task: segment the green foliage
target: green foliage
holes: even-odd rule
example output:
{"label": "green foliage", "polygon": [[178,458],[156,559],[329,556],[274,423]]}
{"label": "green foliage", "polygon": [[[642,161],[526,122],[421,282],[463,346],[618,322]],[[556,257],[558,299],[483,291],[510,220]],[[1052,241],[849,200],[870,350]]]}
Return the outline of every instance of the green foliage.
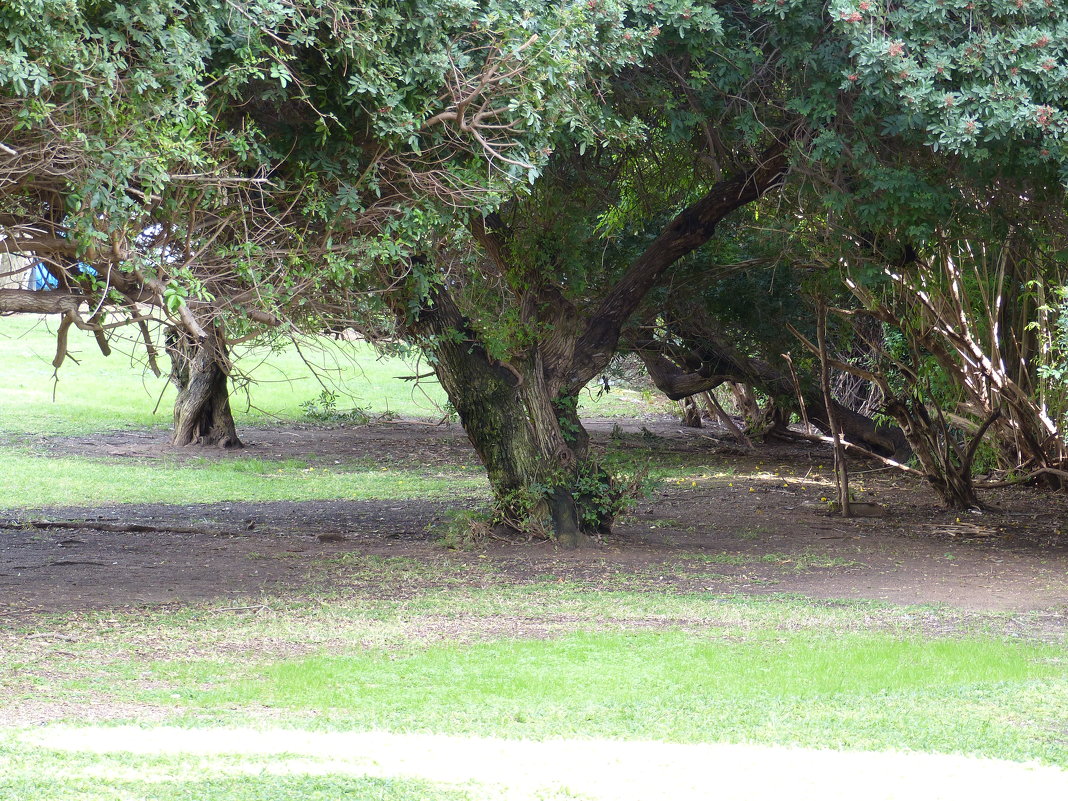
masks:
{"label": "green foliage", "polygon": [[651,495],[657,483],[649,477],[648,469],[638,469],[630,474],[608,472],[602,464],[594,459],[580,464],[578,469],[567,485],[578,502],[581,524],[593,530],[605,523],[610,522],[630,509],[641,500]]}
{"label": "green foliage", "polygon": [[1043,384],[1041,391],[1042,399],[1063,432],[1068,432],[1068,284],[1058,285],[1054,282],[1066,280],[1066,275],[1054,275],[1051,280],[1036,280],[1028,287],[1036,302],[1035,319],[1028,324],[1028,330],[1033,331],[1041,343],[1035,366],[1036,374]]}
{"label": "green foliage", "polygon": [[[571,469],[558,469],[546,475],[541,481],[528,484],[498,495],[495,499],[495,508],[489,521],[491,526],[500,526],[538,538],[551,538],[553,530],[547,499],[561,489],[575,499],[580,524],[587,532],[595,532],[606,526],[610,526],[613,520],[652,493],[657,483],[649,477],[649,468],[634,468],[629,472],[607,470],[601,462],[595,459],[581,461]],[[473,530],[477,539],[482,537],[477,524]]]}
{"label": "green foliage", "polygon": [[1026,163],[1068,164],[1065,112],[1068,91],[1065,40],[1068,24],[1062,4],[1037,0],[929,0],[900,4],[838,0],[828,10],[836,28],[850,44],[853,68],[842,76],[841,88],[859,96],[889,100],[899,110],[886,118],[885,131],[893,136],[911,130],[924,131],[926,143],[935,150],[947,150],[983,158],[991,155],[998,142],[1017,141],[1025,148],[1020,157]]}
{"label": "green foliage", "polygon": [[428,526],[428,531],[438,535],[443,546],[452,550],[469,550],[483,545],[492,532],[493,527],[497,524],[497,516],[477,510],[454,509],[446,511],[443,521],[433,523]]}
{"label": "green foliage", "polygon": [[306,417],[314,420],[328,422],[348,422],[363,425],[370,421],[370,415],[364,410],[358,407],[345,410],[339,409],[337,403],[340,396],[337,392],[324,388],[316,398],[300,403]]}

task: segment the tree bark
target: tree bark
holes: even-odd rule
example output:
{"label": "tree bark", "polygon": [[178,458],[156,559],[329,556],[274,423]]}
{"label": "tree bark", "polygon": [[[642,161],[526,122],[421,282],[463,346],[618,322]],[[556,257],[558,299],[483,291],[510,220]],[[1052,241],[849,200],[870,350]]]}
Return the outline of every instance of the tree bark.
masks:
{"label": "tree bark", "polygon": [[223,448],[239,448],[243,446],[238,436],[229,401],[228,384],[230,364],[220,328],[215,324],[206,329],[206,336],[202,341],[183,331],[171,328],[167,334],[167,352],[171,359],[170,381],[179,389],[174,406],[174,427],[171,443],[177,446],[211,446]]}
{"label": "tree bark", "polygon": [[83,295],[79,295],[59,290],[45,291],[39,291],[19,289],[0,289],[0,313],[56,314],[75,313],[86,299]]}
{"label": "tree bark", "polygon": [[[487,471],[502,522],[512,529],[530,532],[542,525],[562,547],[576,547],[583,543],[582,514],[568,480],[578,460],[561,427],[556,409],[544,388],[543,372],[530,369],[535,365],[505,363],[493,358],[445,289],[437,289],[409,327],[433,357],[435,373],[457,413],[471,443]],[[586,434],[578,425],[582,436],[575,440],[581,454],[585,448]]]}
{"label": "tree bark", "polygon": [[[762,390],[780,405],[792,407],[798,403],[793,382],[787,372],[776,368],[767,362],[745,355],[710,331],[702,331],[695,347],[684,354],[670,358],[665,354],[669,349],[662,343],[651,340],[641,340],[630,344],[643,360],[654,383],[673,401],[712,389],[726,382],[744,383]],[[909,453],[908,443],[900,431],[892,427],[878,425],[870,419],[833,401],[835,416],[845,438],[883,456],[899,456]],[[826,433],[830,431],[827,409],[818,386],[802,386],[801,400],[809,421]]]}
{"label": "tree bark", "polygon": [[975,450],[987,428],[997,418],[992,416],[981,427],[966,452],[961,453],[952,441],[948,429],[943,420],[933,420],[922,403],[917,400],[892,399],[886,409],[900,424],[920,465],[925,478],[947,507],[958,510],[979,509],[987,508],[977,496],[971,474],[972,462]]}
{"label": "tree bark", "polygon": [[702,413],[693,396],[680,400],[681,418],[680,422],[684,427],[697,428],[703,428]]}
{"label": "tree bark", "polygon": [[748,384],[731,381],[728,383],[740,416],[748,423],[757,419],[760,414],[760,407],[752,387]]}
{"label": "tree bark", "polygon": [[848,466],[837,419],[834,399],[832,398],[826,332],[827,318],[826,305],[821,301],[818,308],[817,332],[820,366],[820,386],[828,423],[831,433],[834,456],[834,464],[838,493],[839,512],[845,517],[851,516]]}

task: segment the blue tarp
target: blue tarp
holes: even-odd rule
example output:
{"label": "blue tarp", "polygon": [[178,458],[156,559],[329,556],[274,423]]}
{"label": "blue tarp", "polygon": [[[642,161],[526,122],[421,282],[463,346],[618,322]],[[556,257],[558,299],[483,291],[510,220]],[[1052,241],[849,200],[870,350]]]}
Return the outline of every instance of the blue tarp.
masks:
{"label": "blue tarp", "polygon": [[58,288],[58,281],[48,272],[43,263],[38,262],[31,269],[27,288],[32,290],[53,289]]}
{"label": "blue tarp", "polygon": [[[27,289],[35,290],[49,290],[58,288],[58,281],[48,271],[43,263],[39,262],[31,268]],[[98,275],[97,271],[91,266],[85,263],[79,263],[75,266],[83,272],[92,275]]]}

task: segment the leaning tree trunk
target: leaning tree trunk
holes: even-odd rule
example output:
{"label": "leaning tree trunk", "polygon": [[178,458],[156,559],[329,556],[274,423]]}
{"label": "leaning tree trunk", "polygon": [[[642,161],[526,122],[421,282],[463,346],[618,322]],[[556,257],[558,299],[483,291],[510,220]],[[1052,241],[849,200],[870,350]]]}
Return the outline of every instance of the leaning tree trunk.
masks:
{"label": "leaning tree trunk", "polygon": [[[582,510],[572,490],[575,471],[589,441],[570,402],[553,404],[536,363],[501,362],[490,355],[477,333],[473,331],[447,292],[438,290],[410,327],[433,356],[435,373],[458,415],[466,433],[486,469],[495,498],[498,520],[511,529],[530,533],[543,529],[563,547],[576,547],[584,541]],[[560,423],[562,415],[568,421],[563,428]]]}
{"label": "leaning tree trunk", "polygon": [[[664,343],[647,339],[631,343],[645,364],[653,383],[671,399],[676,401],[701,392],[709,391],[726,382],[744,383],[762,390],[771,399],[758,420],[749,422],[748,435],[763,436],[786,426],[789,420],[787,410],[798,405],[797,385],[789,373],[762,360],[748,356],[708,329],[693,338],[693,349],[677,355]],[[846,439],[882,456],[907,457],[909,445],[906,439],[898,429],[882,425],[833,401],[836,419]],[[824,431],[830,431],[826,405],[819,388],[807,381],[802,383],[800,397],[808,421]]]}
{"label": "leaning tree trunk", "polygon": [[207,328],[207,335],[203,341],[199,341],[189,333],[171,328],[167,334],[167,351],[171,359],[170,381],[179,389],[174,406],[174,426],[171,444],[179,446],[199,445],[226,448],[238,448],[243,446],[238,437],[229,402],[228,383],[230,364],[220,327],[214,325]]}
{"label": "leaning tree trunk", "polygon": [[980,428],[964,452],[956,445],[948,428],[941,416],[934,420],[919,400],[891,399],[886,410],[899,422],[926,479],[948,508],[959,510],[982,509],[986,508],[977,495],[971,473],[975,450],[987,429],[998,415],[991,416]]}
{"label": "leaning tree trunk", "polygon": [[[543,279],[541,266],[514,264],[517,249],[510,229],[496,213],[470,220],[469,230],[484,252],[486,269],[500,278],[499,286],[511,288],[503,301],[514,304],[521,320],[538,331],[537,341],[503,363],[494,356],[442,286],[414,299],[401,292],[385,295],[398,318],[433,356],[435,372],[457,411],[469,437],[486,466],[499,508],[508,509],[510,498],[520,497],[523,509],[543,510],[560,544],[579,545],[586,531],[604,530],[636,489],[612,477],[587,456],[588,437],[577,417],[576,400],[581,390],[607,366],[618,346],[621,327],[672,265],[708,241],[727,214],[757,199],[783,182],[788,170],[787,148],[791,134],[771,144],[757,161],[712,186],[706,194],[675,216],[589,312],[583,313],[567,299],[562,286]],[[410,300],[419,306],[413,317]],[[516,283],[526,285],[515,295]]]}
{"label": "leaning tree trunk", "polygon": [[697,404],[693,396],[683,399],[679,402],[681,413],[680,424],[690,428],[703,428],[703,423],[701,410]]}

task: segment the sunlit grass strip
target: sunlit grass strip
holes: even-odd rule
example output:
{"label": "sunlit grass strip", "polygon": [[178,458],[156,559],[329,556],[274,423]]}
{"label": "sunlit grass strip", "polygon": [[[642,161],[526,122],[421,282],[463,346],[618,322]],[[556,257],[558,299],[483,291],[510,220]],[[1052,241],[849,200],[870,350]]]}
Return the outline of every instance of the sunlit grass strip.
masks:
{"label": "sunlit grass strip", "polygon": [[349,652],[240,665],[212,661],[156,663],[152,676],[163,685],[139,694],[144,701],[174,705],[193,719],[202,714],[238,721],[264,707],[289,710],[293,720],[312,727],[470,734],[540,739],[567,736],[697,742],[751,742],[876,750],[893,748],[1023,759],[1037,758],[1068,766],[1068,748],[1057,728],[1068,708],[1064,647],[986,638],[929,639],[862,632],[837,634],[754,631],[743,637],[728,629],[713,629],[702,634],[678,631],[578,632],[554,639],[506,639],[468,645],[442,644],[400,652],[356,649]]}
{"label": "sunlit grass strip", "polygon": [[472,801],[470,793],[439,783],[412,778],[347,775],[330,772],[328,766],[309,764],[307,760],[292,767],[276,757],[218,756],[207,759],[192,759],[183,755],[134,756],[129,754],[99,755],[29,747],[0,732],[0,801],[297,801],[336,801],[343,798],[364,801]]}
{"label": "sunlit grass strip", "polygon": [[[124,798],[170,799],[173,784],[187,790],[183,800],[205,798],[210,783],[211,801],[225,801],[246,788],[258,791],[256,801],[294,797],[288,793],[302,790],[301,800],[325,799],[319,789],[341,793],[328,798],[390,799],[420,781],[425,798],[485,801],[707,801],[711,784],[717,788],[716,798],[746,799],[819,798],[828,801],[852,801],[859,798],[1000,798],[1007,794],[1023,798],[1061,801],[1068,773],[1054,767],[953,755],[820,749],[739,744],[680,744],[583,738],[546,741],[383,732],[309,732],[277,727],[189,729],[164,726],[43,727],[11,738],[13,752],[33,758],[19,760],[28,771],[43,776],[50,767],[56,783],[69,788],[82,778],[99,777],[102,786]],[[364,784],[345,784],[344,776],[364,779]],[[267,776],[278,782],[258,785]],[[198,773],[212,778],[197,782]]]}
{"label": "sunlit grass strip", "polygon": [[338,466],[327,470],[259,460],[230,459],[194,466],[169,466],[142,462],[97,460],[80,457],[48,458],[31,456],[12,450],[3,451],[4,476],[0,489],[0,508],[13,508],[141,503],[193,504],[232,501],[252,502],[345,499],[453,499],[458,496],[485,497],[488,491],[486,479],[479,471],[444,468],[431,471],[362,469],[350,471]]}
{"label": "sunlit grass strip", "polygon": [[[53,382],[55,346],[54,321],[19,315],[0,319],[0,374],[5,382],[0,397],[0,433],[83,434],[120,428],[169,427],[175,390],[164,377],[157,378],[147,371],[142,350],[136,343],[116,343],[112,356],[104,358],[89,335],[71,333],[70,346],[72,356],[58,373],[58,383]],[[341,412],[357,406],[373,415],[436,418],[444,416],[445,393],[431,376],[414,384],[399,377],[427,372],[416,360],[381,356],[367,343],[334,340],[328,337],[308,337],[298,352],[293,346],[272,350],[262,347],[242,348],[234,355],[237,373],[247,372],[253,383],[232,393],[231,401],[239,427],[305,418],[305,402],[315,401],[325,385],[337,394],[336,409]],[[583,393],[580,400],[583,413],[596,416],[634,416],[650,411],[652,399],[635,392],[617,390],[609,394]],[[160,358],[160,369],[168,370],[167,358]],[[657,398],[657,412],[667,405]]]}

